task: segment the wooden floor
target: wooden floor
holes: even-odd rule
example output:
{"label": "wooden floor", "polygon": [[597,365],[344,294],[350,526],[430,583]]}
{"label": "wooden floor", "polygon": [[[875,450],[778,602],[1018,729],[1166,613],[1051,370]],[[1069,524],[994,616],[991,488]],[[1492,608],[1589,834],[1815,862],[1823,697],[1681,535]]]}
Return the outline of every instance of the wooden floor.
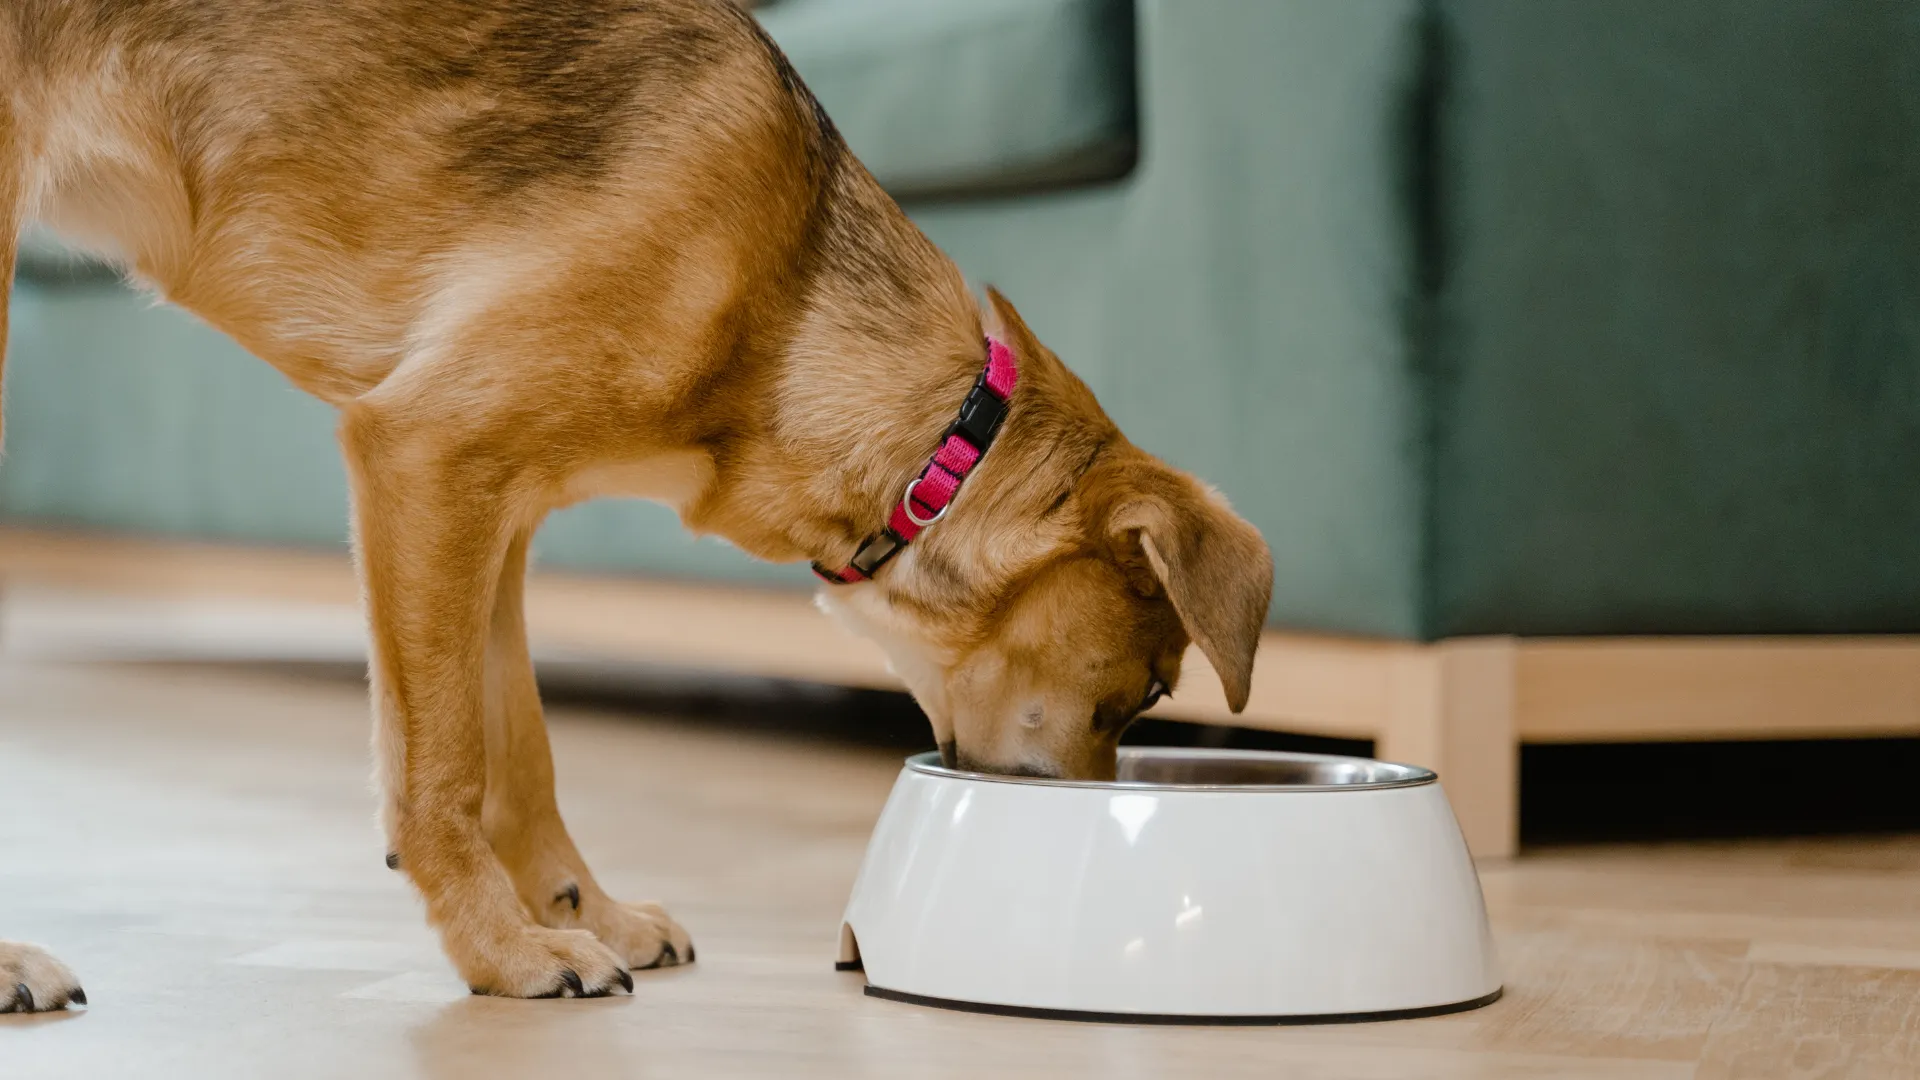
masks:
{"label": "wooden floor", "polygon": [[565,813],[604,882],[621,895],[664,899],[700,942],[697,967],[641,976],[632,999],[526,1002],[471,998],[438,953],[404,881],[384,868],[367,788],[365,704],[351,682],[221,666],[67,662],[11,647],[0,649],[0,934],[50,944],[79,972],[94,1005],[83,1014],[0,1018],[0,1078],[353,1077],[1054,1077],[1897,1077],[1920,1075],[1920,837],[1543,851],[1484,871],[1509,982],[1505,1000],[1471,1015],[1359,1026],[1282,1029],[1182,1029],[1093,1026],[937,1012],[862,997],[859,976],[832,971],[839,908],[898,762],[887,754],[607,712],[558,710],[553,725]]}

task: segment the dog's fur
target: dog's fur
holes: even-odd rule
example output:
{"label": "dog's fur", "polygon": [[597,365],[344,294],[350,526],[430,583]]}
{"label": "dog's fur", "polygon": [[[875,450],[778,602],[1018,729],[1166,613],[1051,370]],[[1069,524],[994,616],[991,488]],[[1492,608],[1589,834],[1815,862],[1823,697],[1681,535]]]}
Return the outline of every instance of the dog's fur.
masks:
{"label": "dog's fur", "polygon": [[674,505],[690,529],[721,536],[758,558],[844,564],[927,459],[984,360],[983,333],[1002,335],[1022,364],[1009,420],[950,514],[870,583],[828,590],[825,606],[884,646],[953,760],[975,768],[1087,777],[1112,774],[1117,738],[1157,681],[1172,686],[1190,637],[1210,657],[1235,708],[1244,704],[1272,575],[1265,543],[1213,493],[1131,445],[997,292],[987,308],[858,163],[777,49],[735,5],[701,0],[8,0],[0,16],[0,264],[12,265],[16,232],[32,218],[120,261],[131,276],[229,334],[307,391],[337,406],[373,648],[374,739],[390,858],[419,888],[451,959],[476,990],[510,996],[605,994],[634,969],[694,959],[688,936],[657,906],[619,904],[600,890],[561,824],[520,606],[529,537],[549,510],[597,495],[644,496]]}

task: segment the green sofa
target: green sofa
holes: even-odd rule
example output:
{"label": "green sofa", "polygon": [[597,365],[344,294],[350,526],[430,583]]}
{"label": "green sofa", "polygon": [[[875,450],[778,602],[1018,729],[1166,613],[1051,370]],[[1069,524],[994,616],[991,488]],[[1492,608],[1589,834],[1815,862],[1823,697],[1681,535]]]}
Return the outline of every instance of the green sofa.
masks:
{"label": "green sofa", "polygon": [[[1134,441],[1216,482],[1269,538],[1277,565],[1272,620],[1288,628],[1424,640],[1467,634],[1726,633],[1920,629],[1920,287],[1920,15],[1891,4],[1319,0],[779,0],[763,16],[862,156],[969,275],[1007,290],[1045,339],[1085,377]],[[341,544],[346,501],[327,411],[213,332],[42,246],[22,261],[8,374],[8,458],[0,473],[0,514],[10,520],[293,544]],[[806,586],[804,569],[755,565],[723,545],[688,540],[665,509],[610,501],[558,514],[537,542],[550,566]]]}

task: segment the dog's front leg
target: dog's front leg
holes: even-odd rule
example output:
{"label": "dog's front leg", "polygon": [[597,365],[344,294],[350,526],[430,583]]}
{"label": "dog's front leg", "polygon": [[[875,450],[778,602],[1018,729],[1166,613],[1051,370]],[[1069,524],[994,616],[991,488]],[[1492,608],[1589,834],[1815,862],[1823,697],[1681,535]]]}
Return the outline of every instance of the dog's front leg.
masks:
{"label": "dog's front leg", "polygon": [[483,819],[486,835],[514,881],[523,903],[543,925],[589,929],[633,968],[655,968],[691,962],[695,953],[686,932],[656,903],[624,904],[609,897],[598,885],[568,833],[557,807],[552,759],[527,641],[523,611],[525,570],[532,525],[519,530],[507,552],[495,597],[486,658],[487,783]]}
{"label": "dog's front leg", "polygon": [[487,771],[483,719],[483,674],[488,631],[500,571],[528,500],[508,456],[488,451],[472,401],[397,399],[383,388],[344,409],[339,433],[353,488],[355,533],[372,638],[375,750],[385,794],[384,816],[392,856],[421,892],[449,957],[475,992],[521,997],[605,994],[615,985],[633,986],[620,958],[587,931],[542,927],[531,918],[485,834],[481,818]]}

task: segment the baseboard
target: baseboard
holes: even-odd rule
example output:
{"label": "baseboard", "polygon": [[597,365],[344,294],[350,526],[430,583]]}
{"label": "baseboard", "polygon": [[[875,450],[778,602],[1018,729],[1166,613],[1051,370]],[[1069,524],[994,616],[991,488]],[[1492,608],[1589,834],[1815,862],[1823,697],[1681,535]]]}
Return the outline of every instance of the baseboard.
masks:
{"label": "baseboard", "polygon": [[1548,639],[1521,642],[1517,672],[1516,731],[1521,741],[1530,743],[1837,738],[1920,734],[1920,636],[1806,636],[1802,637]]}

